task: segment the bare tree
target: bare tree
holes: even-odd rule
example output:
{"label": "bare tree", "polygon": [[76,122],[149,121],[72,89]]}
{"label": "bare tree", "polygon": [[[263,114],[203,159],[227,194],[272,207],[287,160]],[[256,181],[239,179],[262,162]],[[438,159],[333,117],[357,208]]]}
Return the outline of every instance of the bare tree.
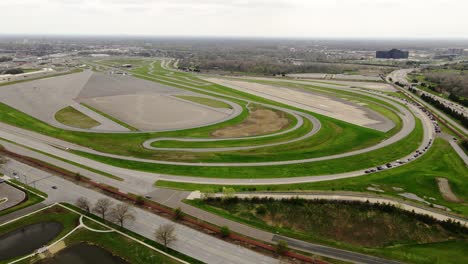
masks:
{"label": "bare tree", "polygon": [[135,216],[132,208],[127,204],[121,203],[123,204],[118,204],[113,208],[112,209],[111,214],[115,222],[116,222],[122,227],[123,227],[125,222],[129,221],[133,221],[135,220]]}
{"label": "bare tree", "polygon": [[102,198],[98,200],[97,201],[93,209],[93,212],[100,214],[101,218],[105,220],[107,214],[111,208],[111,207],[113,204],[111,200],[107,198]]}
{"label": "bare tree", "polygon": [[76,202],[76,206],[85,211],[89,213],[90,211],[90,203],[87,198],[83,197],[79,197],[81,198],[78,198]]}
{"label": "bare tree", "polygon": [[176,235],[175,234],[175,226],[172,224],[164,224],[159,226],[155,232],[155,236],[156,240],[163,244],[166,248],[172,243],[176,241],[177,239]]}

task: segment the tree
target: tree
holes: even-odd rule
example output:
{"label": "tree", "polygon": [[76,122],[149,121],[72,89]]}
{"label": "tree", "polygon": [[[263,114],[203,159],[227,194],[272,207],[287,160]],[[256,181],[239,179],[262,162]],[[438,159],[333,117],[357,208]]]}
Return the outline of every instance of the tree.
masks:
{"label": "tree", "polygon": [[76,174],[75,172],[75,180],[77,181],[81,181],[83,177],[78,171]]}
{"label": "tree", "polygon": [[135,220],[135,216],[132,208],[127,204],[121,203],[123,204],[118,204],[114,207],[112,209],[111,214],[115,222],[116,222],[122,227],[124,226],[125,222],[129,221],[133,221]]}
{"label": "tree", "polygon": [[286,241],[282,240],[278,241],[278,242],[275,247],[275,251],[278,252],[276,253],[282,255],[288,251],[288,245]]}
{"label": "tree", "polygon": [[177,238],[175,234],[175,226],[172,224],[164,224],[159,226],[157,230],[155,232],[155,236],[156,240],[163,244],[166,248],[171,244],[177,240]]}
{"label": "tree", "polygon": [[180,207],[178,207],[174,209],[174,218],[175,220],[179,220],[182,219],[183,215],[183,213]]}
{"label": "tree", "polygon": [[105,220],[106,216],[110,209],[112,205],[113,204],[111,200],[107,198],[100,198],[96,203],[92,211],[100,215],[103,220]]}
{"label": "tree", "polygon": [[230,237],[229,236],[231,232],[228,226],[222,226],[220,229],[221,236],[224,238]]}
{"label": "tree", "polygon": [[135,202],[136,204],[142,206],[140,205],[144,205],[145,201],[143,197],[141,196],[137,196]]}
{"label": "tree", "polygon": [[87,198],[83,197],[79,197],[81,198],[78,198],[76,202],[76,206],[85,211],[88,213],[90,212],[90,203]]}
{"label": "tree", "polygon": [[0,154],[0,169],[4,170],[3,169],[4,165],[8,162],[7,158],[2,154]]}
{"label": "tree", "polygon": [[236,192],[234,188],[229,188],[223,187],[223,199],[229,199],[234,197]]}

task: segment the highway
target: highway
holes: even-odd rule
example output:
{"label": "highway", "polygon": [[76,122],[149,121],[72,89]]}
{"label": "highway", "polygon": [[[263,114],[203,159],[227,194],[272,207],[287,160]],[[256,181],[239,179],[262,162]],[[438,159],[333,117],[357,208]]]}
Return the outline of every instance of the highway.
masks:
{"label": "highway", "polygon": [[[174,224],[176,228],[177,241],[173,243],[170,247],[189,256],[207,263],[230,263],[234,264],[243,263],[279,263],[279,260],[266,256],[237,245],[229,243],[206,234],[169,220],[135,207],[134,209],[136,218],[135,222],[127,224],[126,228],[149,239],[154,240],[154,232],[159,225],[169,223]],[[96,191],[77,185],[71,182],[16,161],[12,160],[6,165],[7,171],[15,170],[23,178],[22,182],[26,177],[29,184],[42,191],[48,193],[48,197],[44,203],[51,204],[57,202],[68,202],[74,204],[79,197],[86,197],[92,204],[101,198],[109,198],[116,204],[120,202]],[[56,189],[51,188],[55,185]]]}
{"label": "highway", "polygon": [[[415,96],[417,101],[445,120],[452,126],[463,132],[465,136],[468,135],[468,130],[454,120],[446,114],[441,111],[430,104],[424,101],[420,97]],[[391,83],[395,82],[399,82],[405,86],[409,86],[411,85],[407,80],[407,75],[416,69],[401,69],[392,72],[387,76],[386,80]],[[420,93],[430,96],[444,103],[448,107],[452,108],[467,115],[468,113],[466,108],[455,103],[440,97],[423,91],[417,88],[414,88]]]}

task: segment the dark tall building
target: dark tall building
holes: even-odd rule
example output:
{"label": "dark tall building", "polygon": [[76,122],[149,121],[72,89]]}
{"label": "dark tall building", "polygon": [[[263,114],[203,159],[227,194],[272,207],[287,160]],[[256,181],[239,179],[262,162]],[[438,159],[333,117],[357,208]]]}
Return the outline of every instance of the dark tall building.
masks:
{"label": "dark tall building", "polygon": [[376,58],[389,59],[404,59],[408,58],[409,54],[409,52],[407,51],[403,51],[396,49],[392,49],[389,51],[377,51],[376,54]]}

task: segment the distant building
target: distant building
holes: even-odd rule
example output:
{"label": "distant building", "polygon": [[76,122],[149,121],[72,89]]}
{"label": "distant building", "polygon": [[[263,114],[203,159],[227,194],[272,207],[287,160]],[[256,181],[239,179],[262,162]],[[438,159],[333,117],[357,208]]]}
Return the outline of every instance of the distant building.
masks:
{"label": "distant building", "polygon": [[376,58],[387,59],[404,59],[408,58],[409,54],[409,52],[407,51],[403,51],[396,49],[392,49],[389,51],[377,51],[376,54]]}
{"label": "distant building", "polygon": [[447,52],[447,55],[464,55],[464,49],[462,48],[449,48]]}

